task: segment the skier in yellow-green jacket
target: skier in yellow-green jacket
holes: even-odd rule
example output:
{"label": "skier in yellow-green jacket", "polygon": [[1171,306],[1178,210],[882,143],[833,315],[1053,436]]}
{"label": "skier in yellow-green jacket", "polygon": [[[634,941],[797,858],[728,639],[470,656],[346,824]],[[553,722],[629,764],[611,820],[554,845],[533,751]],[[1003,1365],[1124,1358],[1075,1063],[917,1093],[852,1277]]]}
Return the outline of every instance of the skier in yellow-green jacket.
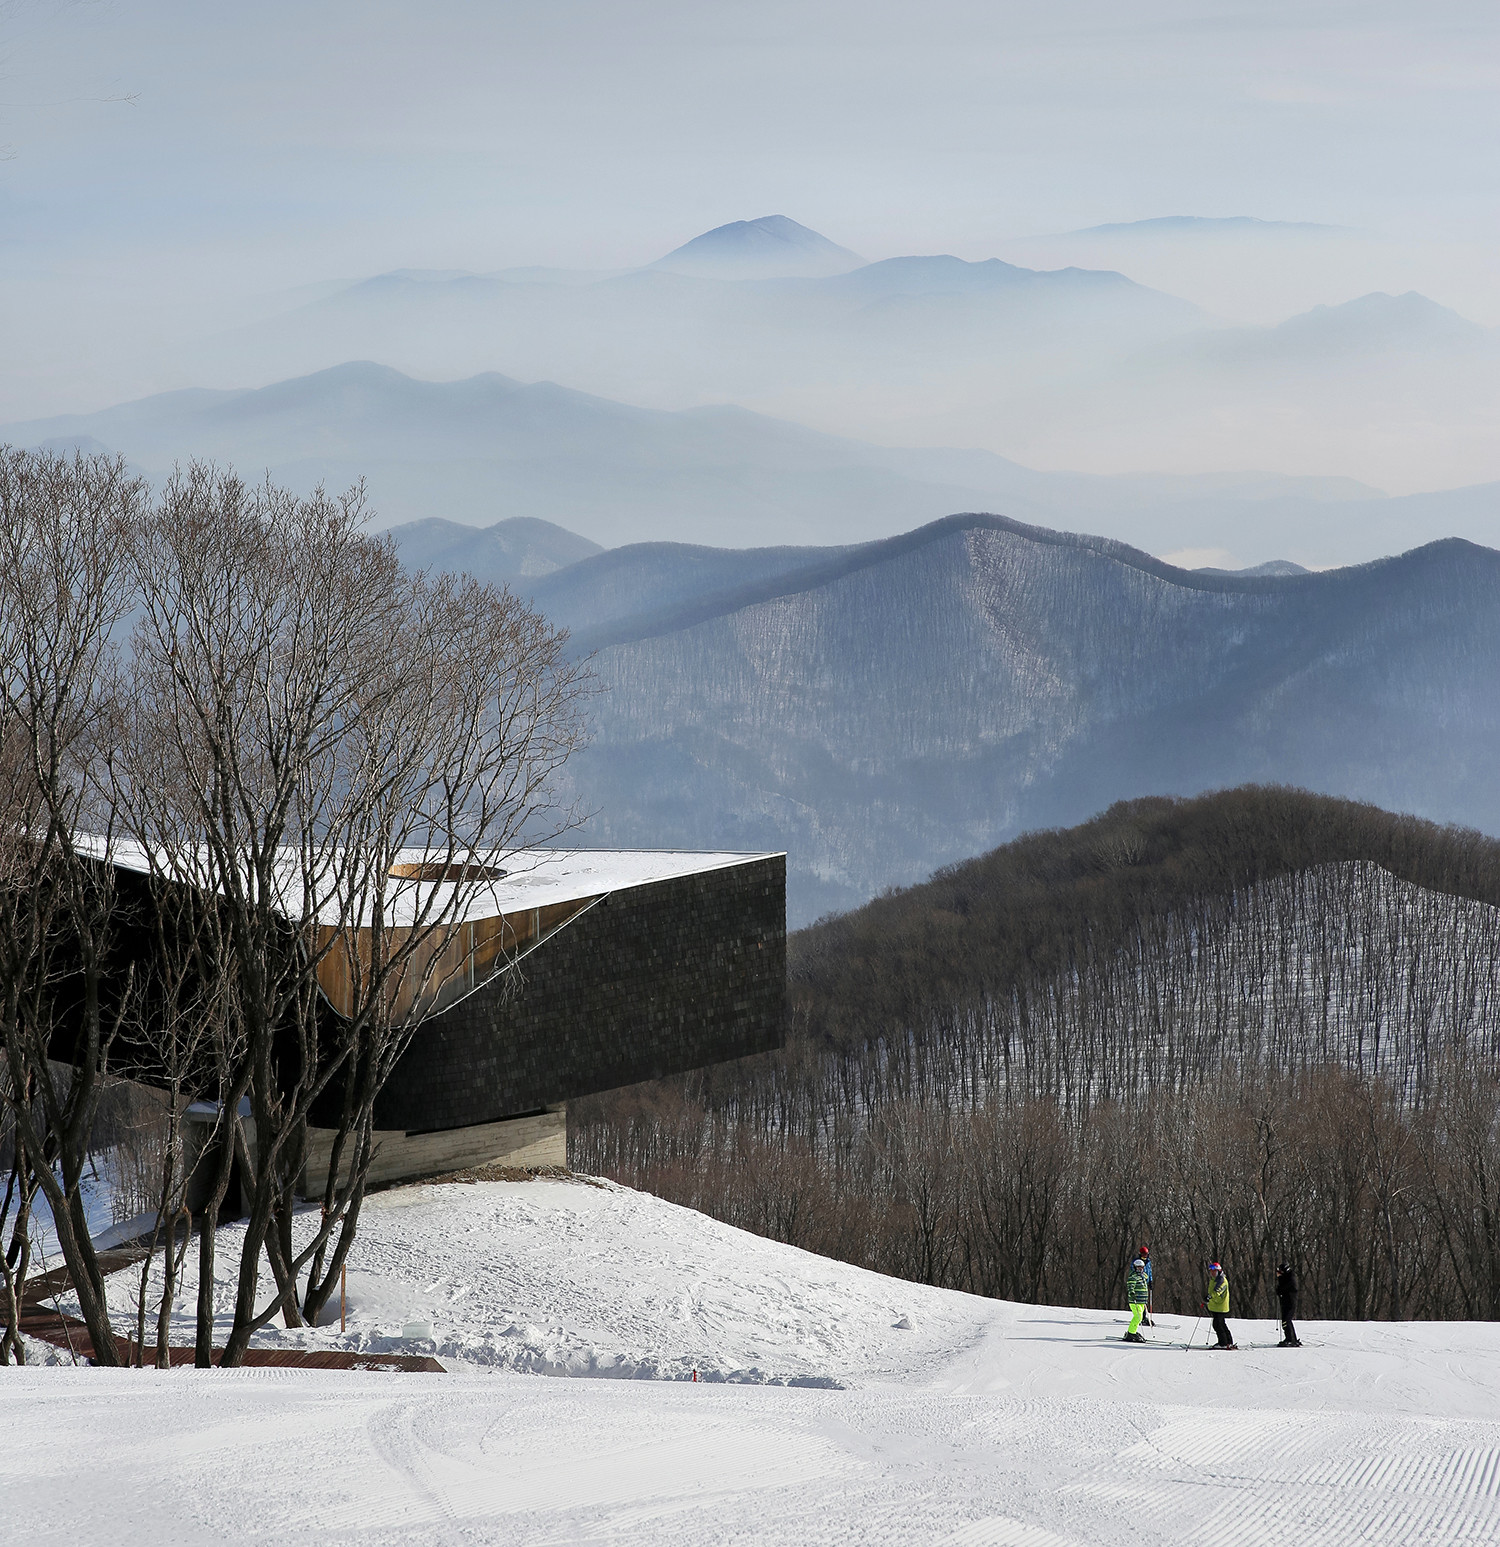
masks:
{"label": "skier in yellow-green jacket", "polygon": [[1145,1261],[1138,1257],[1132,1264],[1126,1280],[1127,1300],[1132,1313],[1130,1325],[1122,1340],[1139,1343],[1146,1342],[1139,1330],[1149,1297],[1149,1283]]}
{"label": "skier in yellow-green jacket", "polygon": [[1237,1349],[1226,1320],[1229,1310],[1229,1282],[1225,1270],[1215,1261],[1208,1264],[1208,1289],[1203,1308],[1210,1314],[1219,1349]]}

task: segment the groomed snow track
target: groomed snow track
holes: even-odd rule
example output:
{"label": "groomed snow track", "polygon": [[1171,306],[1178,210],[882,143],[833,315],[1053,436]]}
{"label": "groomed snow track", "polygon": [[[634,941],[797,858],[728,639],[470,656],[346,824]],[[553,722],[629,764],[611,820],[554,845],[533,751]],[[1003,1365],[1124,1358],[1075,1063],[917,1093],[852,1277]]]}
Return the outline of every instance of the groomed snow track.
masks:
{"label": "groomed snow track", "polygon": [[[356,1370],[122,1371],[51,1367],[0,1372],[5,1517],[28,1543],[154,1543],[567,1544],[668,1547],[756,1544],[972,1544],[976,1547],[1114,1547],[1131,1539],[1206,1547],[1432,1547],[1500,1541],[1500,1326],[1305,1322],[1306,1348],[1276,1349],[1271,1324],[1230,1316],[1245,1345],[1233,1360],[1194,1358],[1180,1347],[1122,1345],[1125,1313],[1014,1305],[906,1284],[780,1246],[624,1188],[541,1181],[410,1188],[372,1198],[351,1278],[352,1329],[341,1341],[337,1327],[268,1333],[260,1346],[393,1354],[404,1315],[432,1320],[434,1350],[452,1372],[441,1381],[400,1381]],[[1161,1337],[1185,1341],[1193,1321],[1157,1312]]]}

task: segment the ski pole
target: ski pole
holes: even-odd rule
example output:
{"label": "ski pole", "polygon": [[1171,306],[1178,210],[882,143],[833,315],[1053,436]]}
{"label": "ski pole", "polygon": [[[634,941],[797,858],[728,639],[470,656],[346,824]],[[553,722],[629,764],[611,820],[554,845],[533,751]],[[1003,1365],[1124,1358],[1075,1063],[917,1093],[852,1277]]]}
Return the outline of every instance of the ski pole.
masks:
{"label": "ski pole", "polygon": [[1184,1346],[1185,1350],[1191,1347],[1199,1326],[1201,1325],[1202,1315],[1200,1310],[1200,1314],[1196,1321],[1192,1332],[1187,1342]]}

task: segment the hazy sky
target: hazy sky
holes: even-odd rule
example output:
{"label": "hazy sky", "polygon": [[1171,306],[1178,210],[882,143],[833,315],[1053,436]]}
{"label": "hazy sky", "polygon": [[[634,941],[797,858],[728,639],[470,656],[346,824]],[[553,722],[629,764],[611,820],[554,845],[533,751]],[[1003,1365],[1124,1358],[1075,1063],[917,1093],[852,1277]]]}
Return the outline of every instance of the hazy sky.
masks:
{"label": "hazy sky", "polygon": [[[122,4],[8,0],[0,17],[0,323],[12,342],[0,371],[0,417],[85,407],[167,382],[140,342],[202,331],[251,298],[318,281],[406,266],[482,269],[533,263],[611,267],[645,262],[711,225],[784,212],[871,258],[922,250],[985,258],[1016,237],[1179,212],[1329,222],[1475,254],[1500,244],[1500,8],[1491,0],[1249,0],[1244,3],[965,0],[713,3],[709,0],[549,0],[549,4],[272,0],[236,7],[158,0]],[[1437,299],[1482,310],[1474,290]]]}

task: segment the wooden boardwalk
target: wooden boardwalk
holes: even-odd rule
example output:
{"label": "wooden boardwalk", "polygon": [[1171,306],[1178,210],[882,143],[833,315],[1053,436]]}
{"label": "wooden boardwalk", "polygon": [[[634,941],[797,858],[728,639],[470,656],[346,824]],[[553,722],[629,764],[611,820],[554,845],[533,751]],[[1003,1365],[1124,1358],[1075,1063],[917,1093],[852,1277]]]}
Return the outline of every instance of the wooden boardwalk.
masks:
{"label": "wooden boardwalk", "polygon": [[[85,1322],[40,1303],[67,1292],[72,1283],[66,1268],[60,1268],[28,1281],[22,1302],[20,1328],[23,1336],[46,1342],[70,1353],[78,1363],[92,1362],[95,1351]],[[431,1356],[361,1353],[338,1350],[272,1349],[250,1347],[243,1356],[242,1367],[358,1370],[421,1373],[446,1373],[440,1362]],[[99,1252],[100,1269],[107,1275],[138,1262],[146,1254],[138,1249],[125,1248]],[[121,1364],[136,1364],[136,1341],[116,1335],[114,1342]],[[168,1354],[171,1367],[193,1365],[196,1351],[191,1347],[169,1346]],[[156,1366],[156,1344],[144,1345],[141,1361],[147,1368]],[[214,1348],[215,1362],[223,1349]]]}

